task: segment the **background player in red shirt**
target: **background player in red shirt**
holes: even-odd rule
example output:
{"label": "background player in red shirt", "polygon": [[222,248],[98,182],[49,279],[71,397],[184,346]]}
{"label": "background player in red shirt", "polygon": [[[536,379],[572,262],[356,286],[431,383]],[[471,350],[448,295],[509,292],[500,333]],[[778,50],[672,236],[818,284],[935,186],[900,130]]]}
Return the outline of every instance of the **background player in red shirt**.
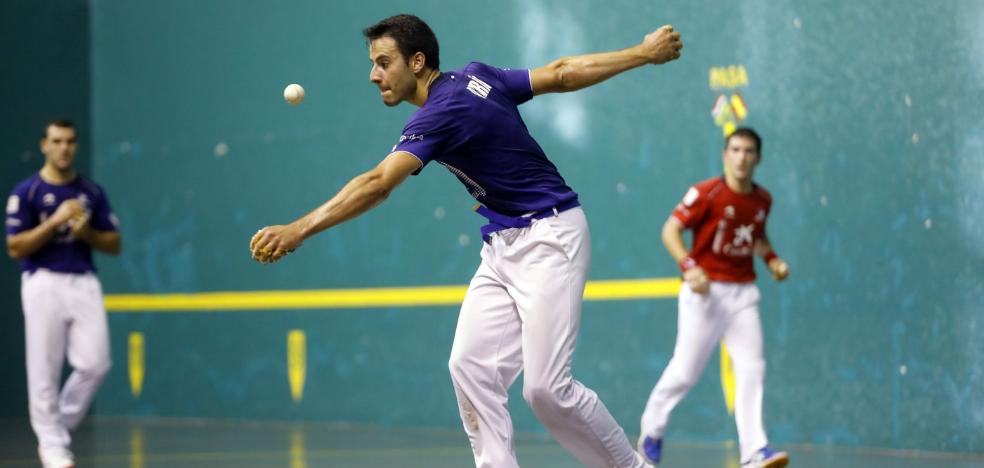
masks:
{"label": "background player in red shirt", "polygon": [[[662,239],[668,251],[683,271],[684,282],[679,295],[677,340],[673,356],[651,394],[641,420],[640,451],[648,462],[655,464],[660,460],[662,439],[671,411],[696,382],[717,342],[723,339],[731,355],[736,377],[735,414],[743,467],[782,467],[788,463],[788,454],[769,449],[762,419],[762,403],[765,366],[759,311],[760,292],[754,282],[753,254],[761,256],[775,279],[782,282],[788,275],[788,266],[773,250],[766,234],[766,220],[773,200],[767,190],[753,182],[753,173],[761,158],[761,138],[754,130],[742,127],[728,136],[723,152],[724,176],[703,181],[690,188],[664,225]],[[693,248],[688,252],[683,237],[683,229],[693,229]]]}

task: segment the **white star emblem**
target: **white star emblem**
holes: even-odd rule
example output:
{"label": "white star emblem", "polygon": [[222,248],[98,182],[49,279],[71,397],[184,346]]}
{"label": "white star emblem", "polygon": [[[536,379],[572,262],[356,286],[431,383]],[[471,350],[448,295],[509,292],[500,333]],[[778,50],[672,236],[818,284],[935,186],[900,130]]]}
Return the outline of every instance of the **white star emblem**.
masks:
{"label": "white star emblem", "polygon": [[738,246],[747,241],[750,245],[753,241],[752,236],[755,224],[750,224],[748,225],[743,225],[738,227],[734,229],[735,237],[734,235],[733,245]]}

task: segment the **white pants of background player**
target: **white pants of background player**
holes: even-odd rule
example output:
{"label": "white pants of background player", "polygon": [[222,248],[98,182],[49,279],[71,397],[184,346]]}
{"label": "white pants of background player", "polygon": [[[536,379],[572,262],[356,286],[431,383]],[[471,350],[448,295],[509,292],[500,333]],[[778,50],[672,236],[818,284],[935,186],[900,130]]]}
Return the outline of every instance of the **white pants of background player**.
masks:
{"label": "white pants of background player", "polygon": [[[100,282],[94,274],[67,274],[40,269],[35,272],[22,274],[22,302],[25,321],[25,334],[30,420],[41,450],[68,448],[71,441],[69,432],[79,425],[111,364],[109,348],[109,333]],[[66,355],[73,370],[63,387],[59,389],[63,365]]]}
{"label": "white pants of background player", "polygon": [[673,356],[651,394],[642,417],[642,433],[651,437],[662,437],[673,409],[697,381],[718,341],[723,339],[731,356],[736,381],[735,404],[735,416],[740,445],[741,460],[746,460],[768,443],[762,420],[762,406],[765,366],[759,311],[760,293],[755,283],[734,283],[712,282],[708,294],[696,294],[684,283],[679,294],[677,339]]}
{"label": "white pants of background player", "polygon": [[588,467],[640,467],[644,465],[621,429],[596,394],[571,376],[571,362],[580,321],[582,299],[590,257],[590,236],[586,220],[580,207],[535,221],[530,227],[505,230],[493,235],[481,250],[482,262],[471,282],[461,309],[449,365],[462,419],[478,467],[510,468],[518,466],[513,444],[513,428],[507,405],[507,391],[520,372],[524,372],[523,396],[537,417],[556,440]]}

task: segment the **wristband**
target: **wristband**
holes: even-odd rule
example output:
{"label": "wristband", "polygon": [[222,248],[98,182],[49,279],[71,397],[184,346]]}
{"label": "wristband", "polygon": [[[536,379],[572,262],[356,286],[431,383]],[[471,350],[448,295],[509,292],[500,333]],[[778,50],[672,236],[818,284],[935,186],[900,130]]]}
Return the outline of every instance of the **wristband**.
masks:
{"label": "wristband", "polygon": [[763,256],[763,258],[764,262],[768,265],[773,259],[779,258],[777,254],[773,251],[770,251],[770,252]]}
{"label": "wristband", "polygon": [[679,262],[679,266],[682,272],[686,273],[685,272],[697,266],[696,262],[693,258],[688,256]]}

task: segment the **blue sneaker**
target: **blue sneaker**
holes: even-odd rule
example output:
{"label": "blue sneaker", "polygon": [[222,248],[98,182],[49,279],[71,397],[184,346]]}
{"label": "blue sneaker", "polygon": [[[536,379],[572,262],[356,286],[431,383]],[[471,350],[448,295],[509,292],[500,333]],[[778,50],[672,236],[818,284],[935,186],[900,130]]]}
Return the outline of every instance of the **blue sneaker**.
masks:
{"label": "blue sneaker", "polygon": [[789,455],[785,452],[777,452],[766,446],[756,452],[746,461],[741,464],[742,468],[778,468],[785,467],[789,462]]}
{"label": "blue sneaker", "polygon": [[659,464],[661,454],[662,438],[654,438],[644,435],[640,437],[638,444],[638,450],[645,462],[651,465]]}

